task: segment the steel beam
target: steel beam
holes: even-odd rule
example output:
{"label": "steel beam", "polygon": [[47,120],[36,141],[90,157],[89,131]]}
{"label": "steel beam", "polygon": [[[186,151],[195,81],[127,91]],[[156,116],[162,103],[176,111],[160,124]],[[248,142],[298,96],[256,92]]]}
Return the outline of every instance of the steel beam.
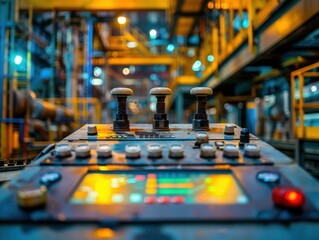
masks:
{"label": "steel beam", "polygon": [[[261,31],[256,33],[255,38],[259,44],[256,53],[251,53],[247,43],[242,47],[230,58],[219,64],[222,65],[219,70],[219,77],[213,76],[214,72],[208,77],[201,80],[206,83],[203,84],[215,88],[231,78],[235,74],[257,58],[257,57],[270,51],[278,46],[289,38],[299,29],[306,26],[305,24],[312,19],[318,18],[319,8],[319,2],[316,0],[300,0],[300,1],[286,9],[284,13],[281,16],[270,19],[271,23],[266,28]],[[319,24],[315,20],[311,22],[311,27],[315,28]]]}
{"label": "steel beam", "polygon": [[174,58],[169,56],[161,56],[155,57],[157,56],[145,57],[138,57],[133,56],[131,57],[124,57],[112,58],[108,58],[107,63],[109,65],[170,65],[174,63]]}
{"label": "steel beam", "polygon": [[53,9],[60,11],[68,10],[77,11],[133,11],[135,10],[140,11],[163,10],[167,10],[169,7],[169,0],[151,0],[153,1],[145,0],[126,0],[125,2],[113,0],[114,1],[104,0],[56,0],[52,1],[36,0],[31,1],[27,0],[20,0],[20,9],[27,10],[31,5],[35,11],[49,11]]}

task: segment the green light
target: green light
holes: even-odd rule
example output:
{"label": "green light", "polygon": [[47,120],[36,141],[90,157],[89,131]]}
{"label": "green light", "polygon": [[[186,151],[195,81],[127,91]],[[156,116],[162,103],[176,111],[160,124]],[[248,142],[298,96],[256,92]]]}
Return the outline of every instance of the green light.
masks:
{"label": "green light", "polygon": [[158,193],[163,195],[167,195],[174,194],[172,195],[182,194],[186,194],[184,195],[190,194],[190,190],[188,189],[177,189],[173,188],[175,189],[160,189],[159,188]]}
{"label": "green light", "polygon": [[215,187],[213,186],[209,186],[208,189],[209,192],[213,192],[215,189]]}
{"label": "green light", "polygon": [[205,181],[207,183],[211,183],[211,179],[210,178],[206,178]]}
{"label": "green light", "polygon": [[190,179],[188,178],[159,178],[158,181],[158,183],[183,183],[190,182]]}

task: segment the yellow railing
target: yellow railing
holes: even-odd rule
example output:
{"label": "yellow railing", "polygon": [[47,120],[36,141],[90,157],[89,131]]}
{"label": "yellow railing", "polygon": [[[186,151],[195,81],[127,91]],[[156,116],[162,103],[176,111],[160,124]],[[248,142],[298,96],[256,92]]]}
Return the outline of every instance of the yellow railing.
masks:
{"label": "yellow railing", "polygon": [[[319,77],[319,73],[318,70],[319,66],[319,62],[313,64],[303,68],[297,70],[292,72],[291,75],[292,112],[292,118],[293,132],[295,137],[301,139],[319,139],[319,126],[305,126],[305,110],[311,109],[319,114],[319,102],[314,102],[306,103],[304,97],[304,77]],[[299,92],[299,99],[296,98]],[[299,124],[297,124],[297,120],[299,120]]]}

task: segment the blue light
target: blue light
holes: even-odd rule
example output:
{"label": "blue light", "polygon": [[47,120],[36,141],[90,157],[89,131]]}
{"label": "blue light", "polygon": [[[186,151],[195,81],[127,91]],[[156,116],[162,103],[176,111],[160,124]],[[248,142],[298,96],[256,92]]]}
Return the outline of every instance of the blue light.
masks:
{"label": "blue light", "polygon": [[170,43],[170,44],[167,45],[167,51],[169,52],[173,52],[175,48],[175,46],[174,45]]}
{"label": "blue light", "polygon": [[22,57],[20,55],[16,55],[14,59],[14,63],[17,65],[20,65],[22,61]]}
{"label": "blue light", "polygon": [[207,59],[209,62],[213,62],[214,60],[214,56],[213,55],[209,55],[208,54]]}
{"label": "blue light", "polygon": [[242,26],[245,30],[246,29],[249,27],[249,23],[248,14],[245,12],[243,13]]}
{"label": "blue light", "polygon": [[200,71],[201,69],[201,62],[202,61],[199,60],[195,61],[195,62],[192,67],[192,70],[195,71]]}
{"label": "blue light", "polygon": [[150,80],[154,81],[158,79],[158,78],[157,74],[152,73],[150,76]]}

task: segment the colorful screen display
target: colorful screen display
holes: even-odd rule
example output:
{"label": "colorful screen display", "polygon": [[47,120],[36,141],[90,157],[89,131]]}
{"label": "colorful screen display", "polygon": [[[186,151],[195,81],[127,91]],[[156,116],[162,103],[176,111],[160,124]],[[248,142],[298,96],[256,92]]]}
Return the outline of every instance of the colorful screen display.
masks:
{"label": "colorful screen display", "polygon": [[209,173],[187,172],[158,172],[156,173],[90,173],[85,176],[80,184],[73,194],[70,199],[70,203],[75,204],[247,204],[248,198],[244,193],[234,178],[232,174],[228,173]]}

